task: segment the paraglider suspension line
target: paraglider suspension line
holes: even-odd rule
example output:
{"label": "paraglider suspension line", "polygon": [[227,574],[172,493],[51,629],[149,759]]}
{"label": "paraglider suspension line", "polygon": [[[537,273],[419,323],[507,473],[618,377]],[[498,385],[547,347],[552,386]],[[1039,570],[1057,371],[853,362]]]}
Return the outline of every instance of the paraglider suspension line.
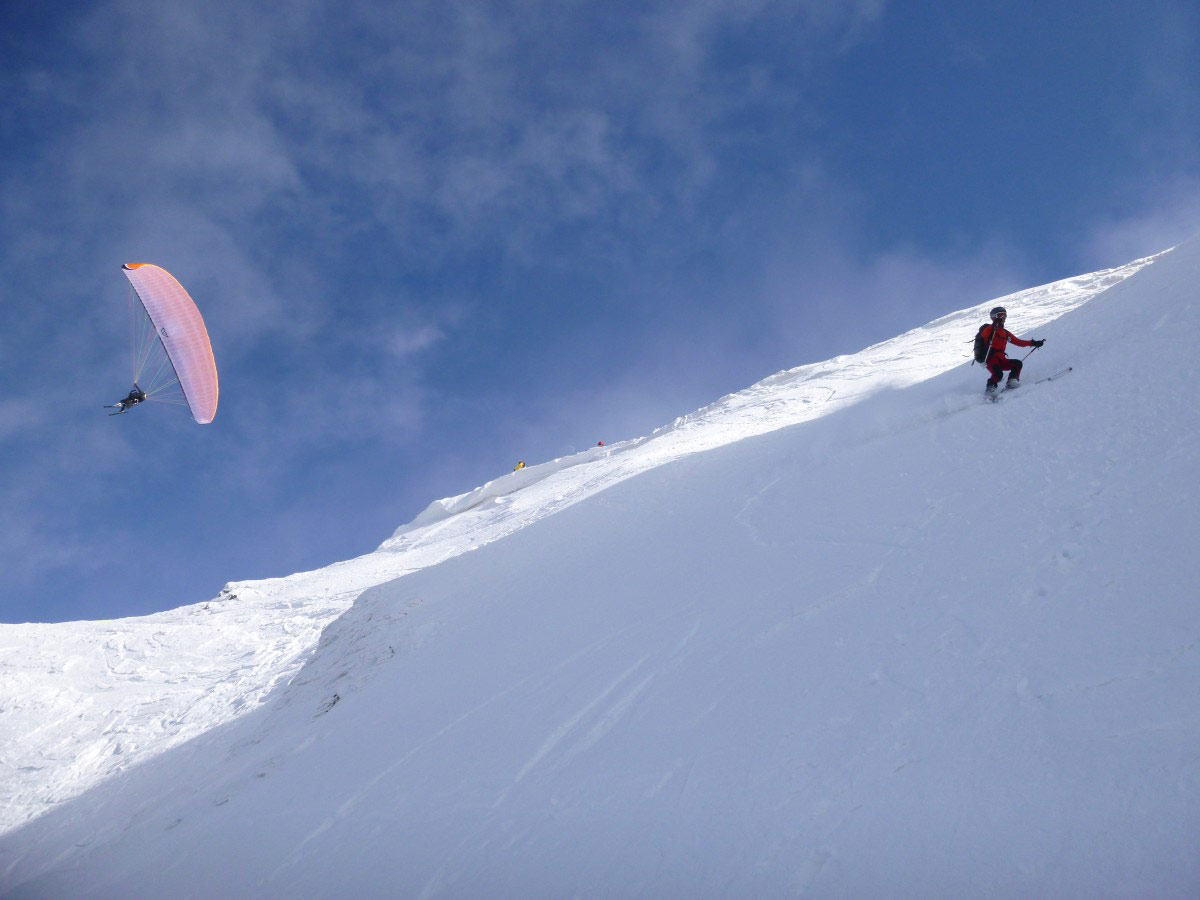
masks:
{"label": "paraglider suspension line", "polygon": [[[132,371],[132,380],[135,385],[140,385],[147,369],[153,362],[157,363],[152,376],[147,381],[147,386],[142,388],[147,399],[187,406],[186,397],[155,396],[180,383],[173,364],[159,340],[155,325],[131,285],[129,295]],[[157,347],[159,358],[154,360]]]}

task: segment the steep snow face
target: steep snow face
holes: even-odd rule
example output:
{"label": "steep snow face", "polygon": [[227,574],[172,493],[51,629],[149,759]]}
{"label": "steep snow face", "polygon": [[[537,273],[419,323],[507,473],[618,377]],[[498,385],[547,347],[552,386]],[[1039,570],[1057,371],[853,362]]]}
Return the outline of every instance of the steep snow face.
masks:
{"label": "steep snow face", "polygon": [[[1003,298],[1015,331],[1049,339],[1032,359],[1025,389],[998,407],[980,403],[981,371],[961,363],[984,304],[850,357],[781,374],[643,439],[533,468],[435,505],[369,556],[252,589],[292,608],[354,606],[326,628],[316,651],[236,674],[252,704],[286,671],[295,675],[242,718],[210,709],[207,732],[166,753],[162,737],[143,766],[110,778],[2,838],[0,886],[18,896],[373,894],[816,894],[1189,895],[1200,882],[1197,617],[1196,406],[1164,359],[1188,359],[1197,322],[1200,247],[1192,241],[1134,276],[1121,269]],[[49,695],[56,677],[28,674],[30,695]],[[120,673],[76,684],[129,690]],[[1070,376],[1039,386],[1031,378],[1069,365]]]}
{"label": "steep snow face", "polygon": [[638,440],[592,450],[514,472],[458,497],[437,501],[372,554],[322,569],[278,579],[230,584],[214,601],[137,619],[45,625],[0,625],[0,724],[5,738],[0,753],[0,834],[106,778],[255,708],[273,687],[290,677],[314,645],[321,629],[367,588],[435,564],[498,539],[634,475],[683,456],[836,412],[881,390],[910,385],[963,364],[966,337],[992,304],[1003,302],[1028,332],[1079,306],[1151,263],[1150,257],[1128,265],[1027,290],[956,313],[854,355],[784,371]]}

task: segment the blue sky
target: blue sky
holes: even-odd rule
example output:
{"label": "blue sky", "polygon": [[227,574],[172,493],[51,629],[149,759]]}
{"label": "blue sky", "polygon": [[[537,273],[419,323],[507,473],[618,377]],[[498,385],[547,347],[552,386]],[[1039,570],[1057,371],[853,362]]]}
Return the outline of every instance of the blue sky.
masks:
{"label": "blue sky", "polygon": [[[518,457],[534,462],[640,434],[778,370],[859,349],[950,311],[1023,287],[1126,262],[1177,243],[1200,229],[1200,12],[1194,2],[902,4],[880,0],[632,2],[365,2],[226,0],[156,4],[124,0],[47,5],[20,0],[0,5],[0,255],[0,619],[48,621],[136,615],[211,598],[226,581],[282,575],[365,553],[436,498],[463,492],[510,469]],[[154,261],[180,278],[205,314],[222,378],[217,421],[203,428],[169,407],[108,419],[101,408],[129,390],[125,261]]]}

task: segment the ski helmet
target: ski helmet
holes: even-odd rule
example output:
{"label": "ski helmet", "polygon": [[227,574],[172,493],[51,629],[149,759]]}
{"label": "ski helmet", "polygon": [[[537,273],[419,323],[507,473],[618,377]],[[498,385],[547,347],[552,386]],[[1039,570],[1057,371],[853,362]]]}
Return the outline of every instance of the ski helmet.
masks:
{"label": "ski helmet", "polygon": [[993,321],[1000,319],[1005,319],[1007,314],[1005,308],[1001,306],[996,306],[990,312],[990,316]]}

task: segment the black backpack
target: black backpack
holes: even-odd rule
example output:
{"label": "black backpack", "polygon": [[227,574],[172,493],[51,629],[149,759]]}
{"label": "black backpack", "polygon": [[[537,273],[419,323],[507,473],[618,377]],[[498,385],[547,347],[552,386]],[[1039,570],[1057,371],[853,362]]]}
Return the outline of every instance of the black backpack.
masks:
{"label": "black backpack", "polygon": [[990,341],[982,335],[983,330],[988,327],[988,323],[981,325],[974,340],[974,361],[978,363],[985,363],[987,358],[990,347]]}

